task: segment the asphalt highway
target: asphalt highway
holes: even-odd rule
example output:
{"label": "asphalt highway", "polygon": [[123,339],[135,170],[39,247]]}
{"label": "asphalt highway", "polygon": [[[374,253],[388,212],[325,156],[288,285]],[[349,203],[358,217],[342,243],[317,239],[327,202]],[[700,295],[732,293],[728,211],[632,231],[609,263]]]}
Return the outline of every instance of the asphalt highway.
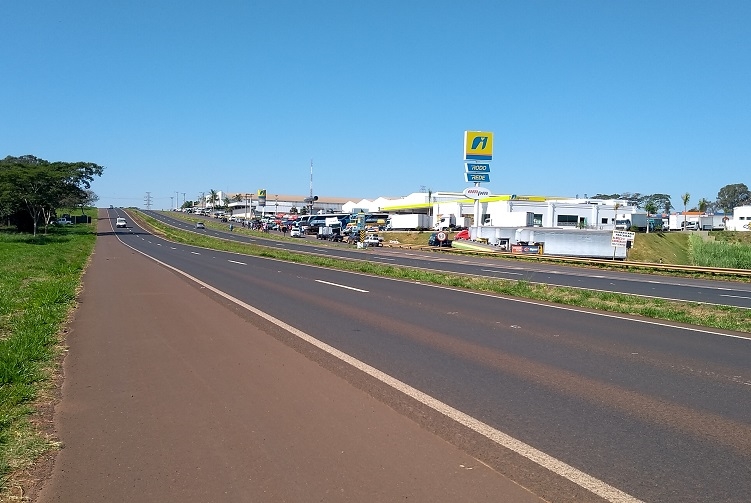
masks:
{"label": "asphalt highway", "polygon": [[[751,309],[751,283],[671,277],[665,276],[589,269],[562,265],[521,263],[488,258],[453,256],[438,256],[434,253],[394,248],[376,248],[368,250],[367,260],[380,261],[390,264],[514,280],[523,280],[551,285],[630,294],[655,298],[722,305]],[[342,244],[331,245],[327,242],[313,246],[309,243],[311,237],[300,243],[253,237],[212,229],[198,231],[208,235],[241,241],[261,243],[296,251],[323,253],[327,255],[363,259],[363,252]],[[194,225],[181,219],[171,217],[168,212],[146,211],[148,215],[160,221],[184,230],[195,231]],[[216,221],[207,217],[194,217],[208,221]]]}
{"label": "asphalt highway", "polygon": [[413,420],[538,495],[550,501],[651,501],[670,502],[747,501],[751,490],[751,341],[745,335],[655,322],[338,271],[191,247],[165,241],[135,226],[113,231],[124,244],[239,302],[237,309],[279,321],[292,338],[315,346],[311,357]]}

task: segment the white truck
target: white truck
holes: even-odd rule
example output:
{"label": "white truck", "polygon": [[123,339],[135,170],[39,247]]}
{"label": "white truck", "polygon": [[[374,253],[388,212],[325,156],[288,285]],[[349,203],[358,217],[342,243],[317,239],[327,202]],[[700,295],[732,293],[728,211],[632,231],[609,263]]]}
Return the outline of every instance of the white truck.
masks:
{"label": "white truck", "polygon": [[455,214],[448,214],[450,215],[445,215],[440,218],[433,227],[433,230],[439,231],[443,230],[447,230],[462,229],[467,228],[471,226],[471,218],[467,217],[461,217],[457,218]]}
{"label": "white truck", "polygon": [[430,229],[430,217],[426,214],[418,214],[414,213],[412,214],[397,214],[390,217],[388,222],[387,229],[392,230],[415,230]]}
{"label": "white truck", "polygon": [[647,230],[647,217],[646,213],[621,213],[616,215],[615,224],[615,230],[623,230],[628,231],[635,227],[638,231],[643,232]]}

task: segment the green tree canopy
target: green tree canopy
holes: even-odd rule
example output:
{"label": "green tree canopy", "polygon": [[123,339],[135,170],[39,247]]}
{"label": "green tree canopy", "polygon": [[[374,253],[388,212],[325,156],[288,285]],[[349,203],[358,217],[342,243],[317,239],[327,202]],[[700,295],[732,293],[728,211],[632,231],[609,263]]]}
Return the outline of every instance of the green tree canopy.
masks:
{"label": "green tree canopy", "polygon": [[644,208],[646,210],[648,204],[652,203],[656,209],[651,212],[656,214],[657,210],[664,211],[669,214],[673,206],[671,205],[670,195],[658,193],[654,194],[643,196],[639,202],[639,206]]}
{"label": "green tree canopy", "polygon": [[718,208],[722,208],[725,213],[729,213],[736,207],[751,204],[751,193],[746,185],[742,183],[723,186],[718,193],[716,203]]}
{"label": "green tree canopy", "polygon": [[[94,163],[86,162],[50,162],[31,155],[18,157],[8,156],[0,162],[0,211],[6,216],[26,212],[30,219],[34,234],[36,234],[38,222],[46,223],[55,210],[63,206],[72,207],[82,206],[98,199],[94,193],[89,190],[94,177],[102,175],[104,168]],[[18,229],[23,229],[23,219],[17,219]]]}

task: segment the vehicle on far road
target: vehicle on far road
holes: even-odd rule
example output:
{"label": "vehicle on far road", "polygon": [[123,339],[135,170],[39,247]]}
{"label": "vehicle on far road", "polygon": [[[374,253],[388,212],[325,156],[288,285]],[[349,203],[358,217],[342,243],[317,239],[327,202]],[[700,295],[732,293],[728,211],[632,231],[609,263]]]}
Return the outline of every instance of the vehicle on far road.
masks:
{"label": "vehicle on far road", "polygon": [[70,220],[66,218],[61,218],[57,220],[54,222],[58,225],[70,225],[74,223]]}
{"label": "vehicle on far road", "polygon": [[376,234],[370,234],[365,237],[364,243],[368,246],[383,246],[383,238]]}
{"label": "vehicle on far road", "polygon": [[195,224],[195,228],[198,229],[205,229],[205,224],[202,222],[198,222]]}
{"label": "vehicle on far road", "polygon": [[116,228],[126,228],[127,226],[127,222],[125,218],[119,217],[121,218],[117,218],[116,223]]}
{"label": "vehicle on far road", "polygon": [[290,237],[303,237],[302,231],[301,230],[299,226],[291,226],[290,229]]}

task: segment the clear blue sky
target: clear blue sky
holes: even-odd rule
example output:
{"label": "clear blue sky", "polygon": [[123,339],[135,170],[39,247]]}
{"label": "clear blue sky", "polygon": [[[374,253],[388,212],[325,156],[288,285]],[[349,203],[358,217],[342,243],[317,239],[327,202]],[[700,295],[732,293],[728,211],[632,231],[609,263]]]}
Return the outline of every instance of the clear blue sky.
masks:
{"label": "clear blue sky", "polygon": [[478,0],[470,2],[433,0],[326,1],[246,0],[178,1],[0,0],[3,23],[0,141],[0,156],[31,154],[52,161],[89,161],[105,166],[104,175],[93,183],[101,206],[142,206],[148,190],[156,206],[167,208],[176,192],[192,200],[208,189],[307,195],[311,158],[314,164],[313,188],[317,195],[354,198],[396,197],[429,188],[435,191],[460,191],[465,188],[463,158],[463,130],[493,131],[495,144],[489,189],[495,194],[575,195],[630,192],[671,194],[674,206],[682,210],[681,194],[691,194],[690,206],[703,197],[713,201],[722,186],[751,180],[751,1]]}

